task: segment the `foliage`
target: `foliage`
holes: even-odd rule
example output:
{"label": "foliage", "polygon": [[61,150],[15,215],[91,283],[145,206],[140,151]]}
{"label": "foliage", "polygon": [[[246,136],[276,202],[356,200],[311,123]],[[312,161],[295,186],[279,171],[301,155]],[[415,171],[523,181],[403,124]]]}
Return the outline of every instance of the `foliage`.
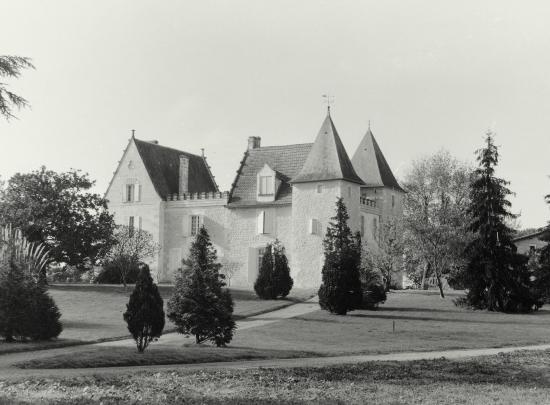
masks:
{"label": "foliage", "polygon": [[342,315],[361,306],[362,294],[359,271],[361,259],[361,238],[359,234],[353,235],[347,223],[349,216],[342,198],[338,198],[336,205],[336,213],[329,224],[323,244],[324,248],[324,262],[322,270],[322,284],[318,292],[320,308],[336,314]]}
{"label": "foliage", "polygon": [[229,291],[223,288],[225,286],[224,277],[220,272],[221,265],[217,262],[217,255],[206,229],[202,226],[190,248],[189,257],[183,260],[183,268],[177,271],[174,292],[168,303],[168,316],[175,324],[179,333],[195,336],[196,343],[211,341],[218,346],[224,346],[231,341],[236,326],[232,317],[233,309],[233,301]]}
{"label": "foliage", "polygon": [[86,261],[94,262],[105,254],[112,242],[112,233],[114,225],[112,216],[107,210],[107,201],[99,195],[87,192],[94,184],[87,175],[75,170],[59,173],[41,167],[41,169],[25,174],[18,173],[11,177],[0,199],[0,223],[9,223],[21,230],[29,242],[40,242],[46,246],[53,261],[70,265],[83,266]]}
{"label": "foliage", "polygon": [[[15,56],[0,55],[0,79],[8,77],[19,78],[23,69],[31,68],[34,69],[34,66],[31,62],[31,58]],[[0,115],[4,117],[7,120],[14,118],[13,111],[14,107],[18,109],[28,106],[28,101],[24,98],[8,90],[6,83],[0,82]]]}
{"label": "foliage", "polygon": [[163,300],[159,292],[156,284],[154,284],[148,266],[144,264],[140,266],[139,275],[134,289],[127,305],[127,309],[123,316],[128,325],[128,329],[136,342],[137,348],[141,354],[150,343],[161,336],[165,323],[165,316],[163,308]]}
{"label": "foliage", "polygon": [[277,239],[274,242],[267,245],[262,260],[258,276],[254,284],[254,289],[259,297],[263,299],[274,299],[287,296],[292,288],[293,284],[293,280],[290,275],[290,270],[284,247]]}
{"label": "foliage", "polygon": [[[106,260],[103,265],[99,273],[94,277],[93,282],[99,284],[135,284],[139,275],[139,269],[142,262],[131,261],[128,256],[122,256],[116,261]],[[122,272],[120,268],[124,269]],[[122,276],[124,273],[124,279]]]}
{"label": "foliage", "polygon": [[119,283],[121,280],[125,287],[131,280],[132,273],[135,273],[140,263],[154,256],[160,250],[160,246],[154,241],[151,233],[144,230],[136,230],[127,226],[117,226],[114,233],[114,243],[107,255],[106,262],[107,274],[105,274],[105,279],[113,280],[109,275],[115,272],[119,272]]}
{"label": "foliage", "polygon": [[372,309],[377,308],[380,303],[384,303],[387,299],[384,279],[381,272],[373,265],[373,260],[367,247],[363,244],[362,250],[360,272],[360,277],[362,292],[362,308],[367,309]]}
{"label": "foliage", "polygon": [[403,232],[402,222],[396,218],[388,218],[381,222],[379,236],[377,240],[377,246],[372,247],[367,253],[370,260],[371,266],[381,274],[383,279],[383,284],[385,291],[389,291],[392,286],[393,279],[393,275],[400,271],[404,251]]}
{"label": "foliage", "polygon": [[36,340],[44,340],[56,337],[61,333],[62,327],[59,319],[61,315],[53,299],[48,295],[43,277],[39,277],[46,262],[47,254],[42,246],[30,243],[22,236],[21,232],[13,230],[9,227],[3,227],[0,237],[0,335],[7,341],[31,339]]}
{"label": "foliage", "polygon": [[[471,236],[468,231],[466,219],[469,200],[469,187],[471,180],[471,171],[468,166],[460,162],[445,151],[441,151],[434,155],[414,162],[405,180],[406,194],[404,200],[404,219],[405,235],[404,240],[408,273],[410,278],[420,280],[421,287],[425,287],[425,280],[433,274],[437,280],[441,297],[444,297],[443,286],[441,278],[453,269],[464,266],[465,260],[463,252]],[[413,267],[421,274],[410,277]]]}
{"label": "foliage", "polygon": [[509,210],[511,204],[506,197],[512,193],[507,187],[508,182],[495,176],[495,168],[498,164],[499,154],[490,131],[486,138],[486,147],[477,151],[478,167],[475,172],[475,177],[470,190],[470,204],[468,212],[472,219],[470,229],[475,236],[468,246],[467,251],[469,261],[463,272],[464,284],[468,292],[463,304],[475,308],[506,312],[529,312],[541,305],[537,296],[527,268],[527,258],[517,253],[512,239],[514,231],[506,224],[506,219],[513,217]]}

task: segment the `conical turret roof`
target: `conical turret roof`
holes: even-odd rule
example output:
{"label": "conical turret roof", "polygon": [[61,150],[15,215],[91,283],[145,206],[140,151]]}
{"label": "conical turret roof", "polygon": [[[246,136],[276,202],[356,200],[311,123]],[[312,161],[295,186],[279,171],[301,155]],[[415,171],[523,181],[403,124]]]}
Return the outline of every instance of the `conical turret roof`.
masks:
{"label": "conical turret roof", "polygon": [[384,186],[394,188],[404,192],[392,172],[390,167],[385,158],[370,128],[369,128],[358,147],[353,156],[352,161],[354,167],[360,177],[367,186],[380,187]]}
{"label": "conical turret roof", "polygon": [[344,180],[360,184],[364,183],[356,173],[329,114],[327,114],[313,145],[301,170],[296,177],[294,177],[291,182],[296,183],[333,180]]}

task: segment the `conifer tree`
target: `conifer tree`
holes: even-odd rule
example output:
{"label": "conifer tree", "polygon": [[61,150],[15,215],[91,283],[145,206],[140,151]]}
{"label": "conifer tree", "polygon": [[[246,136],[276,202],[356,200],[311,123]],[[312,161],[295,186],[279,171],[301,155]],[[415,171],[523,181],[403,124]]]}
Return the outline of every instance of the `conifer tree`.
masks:
{"label": "conifer tree", "polygon": [[220,272],[221,265],[217,262],[217,255],[206,229],[202,226],[191,246],[188,259],[183,260],[183,268],[177,272],[174,293],[168,303],[168,316],[176,325],[178,332],[187,336],[193,335],[197,344],[207,341],[211,341],[218,346],[224,346],[231,341],[236,326],[232,317],[233,303],[229,290],[222,288],[225,286],[224,277]]}
{"label": "conifer tree", "polygon": [[479,166],[476,170],[470,193],[471,202],[468,211],[472,219],[470,229],[475,237],[467,247],[468,263],[464,271],[464,284],[468,292],[464,303],[474,308],[508,312],[529,312],[536,306],[537,299],[532,293],[531,283],[527,269],[527,259],[522,255],[516,253],[516,247],[512,241],[513,231],[506,223],[506,219],[515,217],[509,210],[511,205],[507,198],[511,193],[507,186],[508,182],[495,176],[495,168],[498,164],[499,154],[491,132],[487,133],[485,147],[477,151],[477,159]]}
{"label": "conifer tree", "polygon": [[274,299],[287,296],[292,288],[293,284],[293,280],[290,275],[290,270],[284,247],[277,239],[274,242],[267,245],[263,256],[258,276],[254,284],[254,288],[258,296],[263,299]]}
{"label": "conifer tree", "polygon": [[165,323],[165,316],[163,308],[163,300],[158,290],[157,285],[153,283],[149,268],[146,264],[142,264],[134,288],[127,305],[127,309],[123,316],[128,325],[128,329],[136,342],[137,348],[140,353],[145,350],[149,343],[157,339],[161,336]]}
{"label": "conifer tree", "polygon": [[339,315],[344,315],[349,311],[361,307],[362,294],[360,276],[361,248],[361,239],[359,233],[353,235],[347,223],[349,216],[342,198],[338,198],[336,205],[336,213],[329,224],[323,244],[324,248],[324,264],[322,270],[322,284],[318,293],[321,308]]}

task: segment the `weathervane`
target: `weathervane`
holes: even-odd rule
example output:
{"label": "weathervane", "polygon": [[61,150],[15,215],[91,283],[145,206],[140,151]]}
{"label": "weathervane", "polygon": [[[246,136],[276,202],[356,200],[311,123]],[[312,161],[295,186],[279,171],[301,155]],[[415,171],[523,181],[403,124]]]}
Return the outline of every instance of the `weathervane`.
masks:
{"label": "weathervane", "polygon": [[331,104],[334,104],[334,96],[328,93],[322,95],[325,104],[326,102],[327,106],[328,115],[330,115],[330,110]]}

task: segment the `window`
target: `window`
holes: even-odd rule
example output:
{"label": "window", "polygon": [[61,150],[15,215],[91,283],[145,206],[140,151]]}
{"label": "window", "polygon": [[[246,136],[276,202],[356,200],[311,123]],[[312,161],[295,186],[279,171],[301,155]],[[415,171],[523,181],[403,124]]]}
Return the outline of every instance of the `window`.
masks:
{"label": "window", "polygon": [[322,235],[323,230],[322,229],[322,225],[320,221],[312,218],[309,222],[309,234],[316,235]]}
{"label": "window", "polygon": [[534,245],[530,245],[529,248],[529,255],[534,255],[536,252],[536,246]]}
{"label": "window", "polygon": [[134,230],[134,216],[130,216],[128,221],[129,235],[131,237],[133,236]]}
{"label": "window", "polygon": [[134,199],[134,185],[132,184],[127,184],[126,187],[126,196],[125,201],[128,202],[132,202]]}
{"label": "window", "polygon": [[365,218],[362,214],[360,217],[360,235],[363,236],[364,236],[365,232]]}
{"label": "window", "polygon": [[259,248],[258,251],[258,271],[261,267],[263,256],[266,250],[266,248]]}
{"label": "window", "polygon": [[393,198],[391,198],[392,204],[392,208],[396,207],[395,206],[395,195],[390,196]]}
{"label": "window", "polygon": [[192,236],[196,236],[199,232],[200,226],[200,216],[198,215],[192,215],[191,218],[191,234]]}
{"label": "window", "polygon": [[259,179],[259,195],[262,196],[267,196],[272,195],[274,194],[274,190],[273,177],[271,176],[260,176]]}
{"label": "window", "polygon": [[323,189],[323,188],[322,184],[318,184],[317,187],[317,193],[322,193]]}

